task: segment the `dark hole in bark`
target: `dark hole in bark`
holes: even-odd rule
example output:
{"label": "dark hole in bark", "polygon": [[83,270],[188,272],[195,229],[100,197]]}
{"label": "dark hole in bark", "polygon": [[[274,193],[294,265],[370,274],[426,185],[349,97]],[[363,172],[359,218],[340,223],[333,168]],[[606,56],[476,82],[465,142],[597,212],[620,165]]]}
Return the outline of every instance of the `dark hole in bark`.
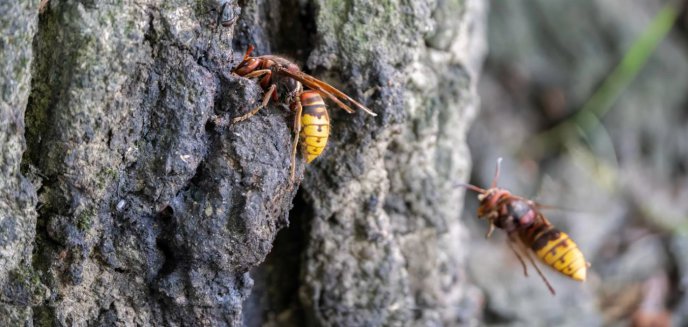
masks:
{"label": "dark hole in bark", "polygon": [[252,271],[251,275],[255,282],[251,295],[244,304],[244,325],[248,327],[261,326],[269,322],[269,318],[279,316],[287,317],[287,321],[279,320],[278,323],[282,326],[305,326],[305,314],[298,295],[301,284],[301,272],[303,252],[306,248],[309,222],[312,216],[312,210],[304,198],[303,194],[300,190],[294,200],[294,205],[289,214],[289,227],[281,230],[274,241],[272,250],[263,263]]}

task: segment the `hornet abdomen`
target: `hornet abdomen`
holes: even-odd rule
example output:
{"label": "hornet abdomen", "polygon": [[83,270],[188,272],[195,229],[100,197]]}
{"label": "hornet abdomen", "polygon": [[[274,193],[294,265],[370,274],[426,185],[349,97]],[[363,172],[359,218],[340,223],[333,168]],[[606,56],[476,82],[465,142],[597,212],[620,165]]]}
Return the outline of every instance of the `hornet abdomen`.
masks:
{"label": "hornet abdomen", "polygon": [[533,250],[538,258],[551,267],[565,275],[577,281],[583,281],[586,279],[587,263],[582,253],[574,241],[568,235],[549,224],[545,223],[541,223],[532,225],[528,228],[521,230],[520,235],[521,240]]}
{"label": "hornet abdomen", "polygon": [[300,96],[301,104],[303,108],[301,122],[302,127],[300,135],[303,149],[306,156],[306,160],[309,164],[322,153],[327,143],[330,131],[330,121],[326,106],[322,98],[318,92],[309,90],[303,92]]}

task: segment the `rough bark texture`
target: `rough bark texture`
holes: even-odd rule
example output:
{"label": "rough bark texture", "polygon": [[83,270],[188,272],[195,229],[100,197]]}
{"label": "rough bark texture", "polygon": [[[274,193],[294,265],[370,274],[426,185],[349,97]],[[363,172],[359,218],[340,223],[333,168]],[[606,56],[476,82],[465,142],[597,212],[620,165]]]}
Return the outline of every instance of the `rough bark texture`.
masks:
{"label": "rough bark texture", "polygon": [[30,91],[31,67],[34,54],[31,44],[36,31],[37,15],[35,8],[27,1],[17,2],[5,2],[0,5],[0,12],[4,17],[0,19],[0,59],[3,78],[0,82],[0,253],[0,325],[7,325],[11,322],[31,321],[32,313],[31,306],[41,301],[44,290],[31,266],[31,255],[35,236],[36,214],[36,191],[31,182],[20,173],[22,154],[26,150],[24,116]]}
{"label": "rough bark texture", "polygon": [[[476,105],[475,84],[484,48],[482,1],[208,1],[48,2],[39,15],[36,2],[2,6],[2,61],[5,72],[0,128],[2,168],[0,215],[0,325],[77,326],[105,325],[216,326],[261,325],[414,325],[466,323],[477,316],[474,294],[463,273],[465,232],[459,220],[461,192],[451,184],[466,177],[469,158],[464,139]],[[228,73],[249,44],[256,44],[256,54],[287,54],[310,73],[332,83],[379,114],[374,118],[359,112],[351,116],[331,106],[333,121],[330,143],[321,158],[307,168],[298,157],[296,184],[289,181],[292,116],[275,103],[245,122],[231,125],[226,121],[254,107],[263,94],[256,82]],[[291,224],[276,240],[277,231]]]}

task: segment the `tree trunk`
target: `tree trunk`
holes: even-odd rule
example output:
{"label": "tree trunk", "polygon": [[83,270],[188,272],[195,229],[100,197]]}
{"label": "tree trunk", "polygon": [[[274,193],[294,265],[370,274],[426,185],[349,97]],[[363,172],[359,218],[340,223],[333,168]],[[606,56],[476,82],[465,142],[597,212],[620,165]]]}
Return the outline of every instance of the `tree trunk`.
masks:
{"label": "tree trunk", "polygon": [[[2,171],[0,213],[0,325],[77,326],[105,325],[208,326],[267,325],[416,325],[464,323],[476,317],[476,299],[464,276],[465,230],[459,219],[463,192],[452,185],[466,177],[469,159],[464,137],[476,107],[475,83],[484,49],[482,1],[253,1],[169,1],[83,2],[51,0],[43,3],[2,4],[4,78],[0,132]],[[321,157],[307,167],[298,155],[296,182],[289,181],[292,115],[275,102],[246,121],[234,124],[225,123],[255,107],[264,92],[256,82],[230,73],[249,44],[256,45],[256,54],[283,54],[297,62],[305,71],[332,84],[378,113],[378,117],[346,113],[329,103],[332,126],[329,144]]]}

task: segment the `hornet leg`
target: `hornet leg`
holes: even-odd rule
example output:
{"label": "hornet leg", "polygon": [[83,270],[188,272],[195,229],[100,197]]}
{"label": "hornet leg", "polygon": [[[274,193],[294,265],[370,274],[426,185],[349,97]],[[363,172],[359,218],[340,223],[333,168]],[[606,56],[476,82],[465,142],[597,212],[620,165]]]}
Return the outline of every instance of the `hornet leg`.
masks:
{"label": "hornet leg", "polygon": [[[523,259],[519,253],[514,246],[516,242],[510,235],[508,243],[510,248],[511,249],[518,259],[522,266],[524,275],[527,277],[528,275],[527,267]],[[520,244],[516,244],[517,247]]]}
{"label": "hornet leg", "polygon": [[302,88],[300,84],[296,96],[296,110],[294,124],[294,137],[291,156],[291,164],[290,179],[292,182],[294,181],[296,165],[296,156],[300,137],[301,125],[302,112],[303,110],[300,98],[302,92]]}
{"label": "hornet leg", "polygon": [[529,260],[540,276],[548,288],[552,295],[556,295],[556,293],[553,287],[549,282],[548,280],[536,264],[534,260],[530,254],[526,251],[526,255]]}
{"label": "hornet leg", "polygon": [[264,94],[263,99],[261,104],[247,113],[243,115],[236,117],[232,119],[232,123],[237,123],[245,120],[251,117],[256,114],[259,110],[265,107],[268,103],[269,102],[272,95],[276,90],[276,85],[274,84],[272,85],[271,85],[267,92]]}

